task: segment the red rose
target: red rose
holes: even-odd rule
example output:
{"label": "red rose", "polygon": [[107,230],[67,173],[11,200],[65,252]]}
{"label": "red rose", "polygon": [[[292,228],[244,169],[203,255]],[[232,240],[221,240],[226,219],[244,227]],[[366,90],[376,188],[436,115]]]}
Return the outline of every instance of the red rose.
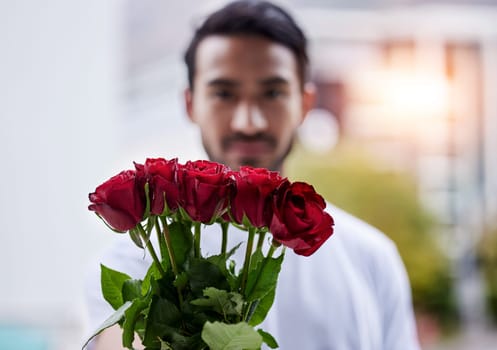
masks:
{"label": "red rose", "polygon": [[234,184],[232,177],[228,173],[229,169],[225,166],[219,163],[202,160],[200,161],[188,161],[184,166],[180,166],[178,170],[178,180],[180,188],[180,206],[185,210],[192,220],[204,223],[208,223],[223,213],[227,206],[228,196],[231,191]]}
{"label": "red rose", "polygon": [[280,187],[273,203],[273,215],[270,227],[270,230],[275,240],[293,249],[296,254],[307,256],[312,254],[332,235],[334,222],[331,216],[324,210],[326,206],[324,199],[317,193],[311,185],[300,182],[291,183],[285,182]]}
{"label": "red rose", "polygon": [[122,172],[108,180],[96,188],[94,193],[89,194],[89,198],[92,203],[88,208],[98,214],[113,228],[117,231],[125,232],[135,227],[143,218],[145,207],[145,196],[144,191],[139,188],[136,181],[136,173],[132,170],[122,171]]}
{"label": "red rose", "polygon": [[148,158],[144,165],[139,164],[135,164],[140,185],[143,187],[148,180],[149,186],[150,212],[155,215],[160,215],[163,213],[165,205],[164,200],[164,194],[165,196],[167,205],[169,210],[173,211],[177,209],[178,205],[179,190],[177,182],[177,175],[178,163],[177,159],[167,160],[160,158]]}
{"label": "red rose", "polygon": [[231,215],[237,223],[242,224],[244,214],[253,226],[260,228],[269,226],[272,214],[272,196],[276,188],[283,182],[283,178],[277,172],[273,172],[262,168],[254,168],[247,166],[241,166],[239,172],[234,172],[236,184],[236,193],[232,197],[230,207]]}

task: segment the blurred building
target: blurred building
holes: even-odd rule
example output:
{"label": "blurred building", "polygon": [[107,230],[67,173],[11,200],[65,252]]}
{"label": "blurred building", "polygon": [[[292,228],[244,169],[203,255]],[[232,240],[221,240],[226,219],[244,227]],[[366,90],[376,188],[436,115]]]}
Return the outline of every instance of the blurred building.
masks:
{"label": "blurred building", "polygon": [[442,224],[440,237],[449,254],[456,257],[471,249],[484,227],[497,218],[497,158],[494,153],[497,148],[497,7],[442,4],[418,4],[413,6],[384,9],[317,9],[307,8],[299,12],[299,19],[303,22],[312,41],[313,76],[320,89],[319,107],[329,109],[338,119],[342,138],[347,138],[363,145],[380,157],[391,170],[407,170],[417,175],[420,197],[438,216]]}

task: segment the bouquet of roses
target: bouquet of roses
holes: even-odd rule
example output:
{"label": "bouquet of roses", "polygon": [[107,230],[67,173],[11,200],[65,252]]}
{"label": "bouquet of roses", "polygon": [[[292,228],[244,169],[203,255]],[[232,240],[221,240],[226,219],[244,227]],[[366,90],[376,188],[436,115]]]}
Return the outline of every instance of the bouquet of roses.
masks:
{"label": "bouquet of roses", "polygon": [[[176,160],[158,159],[146,159],[144,164],[135,164],[135,169],[123,171],[97,187],[89,196],[91,203],[90,207],[114,232],[127,233],[138,247],[148,250],[153,262],[142,280],[133,279],[125,274],[101,265],[101,278],[103,297],[116,310],[95,333],[92,338],[107,328],[116,324],[122,327],[122,345],[130,350],[136,334],[147,349],[213,349],[260,349],[263,342],[273,349],[278,346],[276,340],[267,332],[254,328],[264,320],[274,301],[276,286],[286,245],[300,255],[308,256],[315,252],[333,232],[333,218],[325,212],[325,202],[312,186],[301,182],[291,182],[277,173],[264,169],[241,167],[239,171],[233,171],[221,164],[208,161],[189,161],[182,165]],[[238,270],[232,257],[239,245],[228,248],[228,229],[230,224],[247,232],[243,266]],[[202,226],[218,224],[221,244],[217,255],[203,256],[201,252]],[[151,234],[157,235],[156,248],[152,243]]]}

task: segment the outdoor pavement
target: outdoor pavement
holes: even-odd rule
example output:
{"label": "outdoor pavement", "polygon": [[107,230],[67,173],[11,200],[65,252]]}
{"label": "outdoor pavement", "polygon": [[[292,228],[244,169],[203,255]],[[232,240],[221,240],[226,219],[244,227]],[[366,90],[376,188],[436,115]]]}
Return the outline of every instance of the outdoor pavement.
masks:
{"label": "outdoor pavement", "polygon": [[497,350],[497,329],[480,328],[466,330],[455,336],[446,340],[439,344],[434,344],[426,348],[426,350]]}

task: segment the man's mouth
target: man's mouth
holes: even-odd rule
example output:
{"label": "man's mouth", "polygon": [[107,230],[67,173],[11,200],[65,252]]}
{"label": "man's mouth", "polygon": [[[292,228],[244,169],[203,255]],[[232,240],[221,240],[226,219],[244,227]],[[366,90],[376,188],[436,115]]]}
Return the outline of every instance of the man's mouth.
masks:
{"label": "man's mouth", "polygon": [[234,136],[227,138],[223,141],[223,148],[226,152],[235,153],[241,156],[249,157],[253,157],[259,155],[270,152],[276,147],[276,143],[275,139],[267,135],[257,135],[253,136],[239,135],[234,135]]}
{"label": "man's mouth", "polygon": [[228,152],[233,152],[245,156],[254,156],[266,153],[271,151],[272,147],[266,142],[256,141],[251,141],[247,142],[243,141],[237,141],[232,143],[231,143],[228,149]]}

